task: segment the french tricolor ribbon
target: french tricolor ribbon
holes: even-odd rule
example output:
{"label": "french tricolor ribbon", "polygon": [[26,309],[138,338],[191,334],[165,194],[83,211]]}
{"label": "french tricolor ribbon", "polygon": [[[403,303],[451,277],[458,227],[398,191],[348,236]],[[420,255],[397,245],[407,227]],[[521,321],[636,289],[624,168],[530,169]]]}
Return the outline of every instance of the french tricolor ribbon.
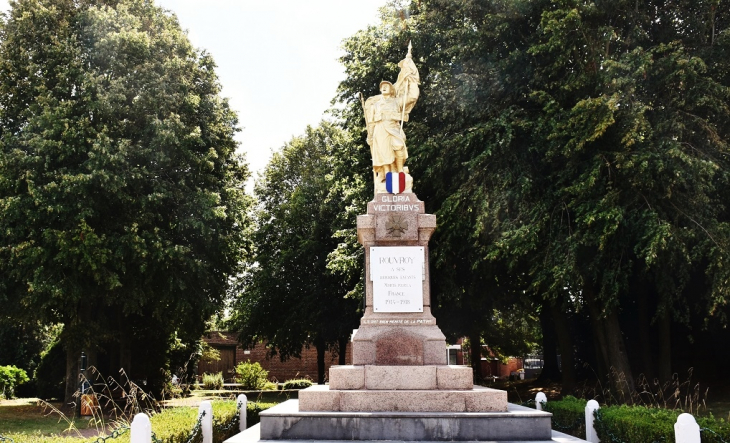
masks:
{"label": "french tricolor ribbon", "polygon": [[406,183],[406,174],[403,172],[386,172],[386,189],[389,193],[396,194],[404,192]]}

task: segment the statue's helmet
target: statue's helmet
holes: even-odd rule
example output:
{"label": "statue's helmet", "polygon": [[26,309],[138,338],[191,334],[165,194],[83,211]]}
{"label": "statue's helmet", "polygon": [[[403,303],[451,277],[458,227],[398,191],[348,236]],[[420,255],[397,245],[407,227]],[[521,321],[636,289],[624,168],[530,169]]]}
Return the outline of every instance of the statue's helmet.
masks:
{"label": "statue's helmet", "polygon": [[379,85],[379,90],[381,90],[383,85],[387,84],[388,85],[390,86],[391,90],[394,94],[395,90],[395,88],[393,84],[391,82],[387,81],[381,81]]}

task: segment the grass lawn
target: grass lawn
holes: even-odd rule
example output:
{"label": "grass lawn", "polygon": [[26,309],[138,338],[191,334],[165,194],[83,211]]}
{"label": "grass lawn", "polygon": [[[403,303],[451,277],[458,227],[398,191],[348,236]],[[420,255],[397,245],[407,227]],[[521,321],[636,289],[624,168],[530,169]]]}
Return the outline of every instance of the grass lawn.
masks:
{"label": "grass lawn", "polygon": [[[18,439],[16,434],[37,435],[49,436],[54,435],[89,438],[96,437],[103,430],[101,425],[88,418],[73,418],[74,414],[70,408],[56,413],[51,407],[40,404],[38,399],[30,398],[0,401],[0,435],[6,436],[10,435],[18,443],[22,443],[23,439]],[[196,390],[191,397],[165,401],[164,405],[171,412],[173,407],[196,410],[202,400],[231,400],[231,407],[235,408],[234,400],[238,394],[230,391],[210,391]],[[268,391],[246,393],[249,402],[273,403],[279,403],[291,398],[296,398],[296,392]],[[52,407],[61,408],[61,403],[52,403]],[[111,421],[107,419],[107,425],[114,425]],[[197,414],[193,411],[192,418]],[[34,442],[39,440],[34,438]]]}
{"label": "grass lawn", "polygon": [[[48,407],[39,406],[38,399],[27,399],[0,400],[0,434],[4,435],[8,434],[23,433],[31,434],[40,432],[44,434],[73,435],[79,435],[75,432],[66,432],[71,426],[63,417]],[[76,428],[83,429],[87,429],[89,422],[87,419],[80,419],[73,423]],[[57,407],[61,404],[53,404]]]}

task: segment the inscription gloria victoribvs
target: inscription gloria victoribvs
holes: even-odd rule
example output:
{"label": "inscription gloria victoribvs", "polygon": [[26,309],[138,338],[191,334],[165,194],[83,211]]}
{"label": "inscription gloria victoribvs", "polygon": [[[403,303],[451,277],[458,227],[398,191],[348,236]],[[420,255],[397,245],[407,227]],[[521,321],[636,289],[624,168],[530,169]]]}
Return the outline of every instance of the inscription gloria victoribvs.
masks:
{"label": "inscription gloria victoribvs", "polygon": [[370,277],[373,283],[373,308],[375,312],[423,312],[424,247],[417,246],[399,247],[370,247]]}
{"label": "inscription gloria victoribvs", "polygon": [[411,196],[407,195],[380,195],[378,199],[373,206],[373,209],[378,212],[395,211],[417,212],[421,207],[416,199],[411,200]]}

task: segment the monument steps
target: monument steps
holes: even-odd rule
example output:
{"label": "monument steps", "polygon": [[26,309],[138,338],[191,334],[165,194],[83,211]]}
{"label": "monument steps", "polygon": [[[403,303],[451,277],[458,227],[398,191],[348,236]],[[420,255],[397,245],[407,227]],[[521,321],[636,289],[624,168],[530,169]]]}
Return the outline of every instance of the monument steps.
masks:
{"label": "monument steps", "polygon": [[298,400],[290,400],[260,413],[261,423],[229,439],[225,443],[250,443],[275,440],[280,443],[288,442],[319,441],[330,443],[349,441],[404,441],[451,441],[504,443],[517,442],[547,443],[552,442],[572,443],[585,442],[580,439],[550,430],[550,414],[510,403],[507,412],[482,413],[394,412],[309,412],[299,411]]}

